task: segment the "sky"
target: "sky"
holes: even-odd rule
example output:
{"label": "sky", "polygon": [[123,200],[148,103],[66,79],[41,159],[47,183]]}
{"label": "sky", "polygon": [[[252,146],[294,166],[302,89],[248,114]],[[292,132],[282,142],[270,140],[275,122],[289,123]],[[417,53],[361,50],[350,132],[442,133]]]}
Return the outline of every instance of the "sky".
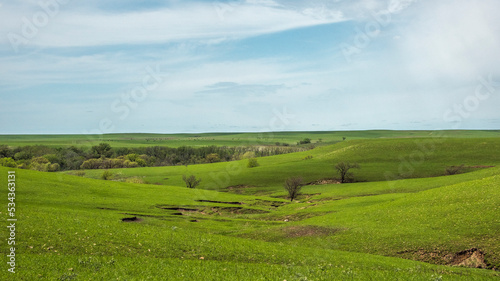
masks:
{"label": "sky", "polygon": [[64,0],[0,0],[0,134],[60,134],[149,133],[253,132],[276,131],[325,131],[381,129],[404,130],[468,129],[500,129],[500,16],[500,0],[246,0],[230,1],[130,0],[86,1]]}

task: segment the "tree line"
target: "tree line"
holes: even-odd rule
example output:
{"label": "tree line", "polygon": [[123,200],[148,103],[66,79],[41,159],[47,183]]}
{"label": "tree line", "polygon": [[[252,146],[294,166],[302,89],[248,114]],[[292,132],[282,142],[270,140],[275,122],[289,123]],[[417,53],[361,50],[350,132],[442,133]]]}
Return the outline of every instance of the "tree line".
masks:
{"label": "tree line", "polygon": [[88,169],[129,168],[138,167],[144,167],[186,165],[229,161],[238,160],[245,158],[269,156],[302,151],[307,148],[280,146],[261,146],[239,147],[215,146],[196,147],[184,146],[175,148],[162,146],[154,146],[130,148],[124,147],[112,147],[107,143],[101,143],[91,147],[52,147],[40,145],[12,147],[5,145],[0,145],[0,165],[9,167],[13,167],[43,171],[54,171]]}

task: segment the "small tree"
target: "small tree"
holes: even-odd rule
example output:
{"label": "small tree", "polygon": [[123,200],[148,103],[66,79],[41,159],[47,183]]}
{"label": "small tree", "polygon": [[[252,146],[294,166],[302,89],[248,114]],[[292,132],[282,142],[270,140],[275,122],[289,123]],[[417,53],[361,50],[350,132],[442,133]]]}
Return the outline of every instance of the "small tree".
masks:
{"label": "small tree", "polygon": [[252,158],[248,159],[248,162],[247,167],[249,168],[258,167],[259,165],[259,163],[258,163],[256,158]]}
{"label": "small tree", "polygon": [[335,165],[335,168],[338,172],[340,176],[341,183],[344,183],[349,182],[353,180],[353,176],[352,173],[349,172],[350,169],[360,168],[360,166],[356,163],[342,162],[340,162]]}
{"label": "small tree", "polygon": [[183,179],[185,183],[188,188],[195,188],[200,184],[201,180],[202,179],[195,179],[197,178],[193,175],[186,177],[186,175],[183,175]]}
{"label": "small tree", "polygon": [[291,177],[287,179],[286,179],[284,184],[284,188],[286,189],[290,198],[291,202],[298,196],[303,185],[303,178],[301,177]]}

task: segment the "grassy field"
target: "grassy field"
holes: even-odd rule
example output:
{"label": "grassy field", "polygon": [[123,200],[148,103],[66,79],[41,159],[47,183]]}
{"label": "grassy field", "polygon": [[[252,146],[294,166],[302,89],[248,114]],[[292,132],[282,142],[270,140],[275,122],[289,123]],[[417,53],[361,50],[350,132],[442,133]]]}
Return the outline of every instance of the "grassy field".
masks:
{"label": "grassy field", "polygon": [[[500,138],[495,137],[498,132],[480,132],[459,131],[446,133],[447,138],[436,138],[437,132],[418,132],[412,137],[409,132],[393,132],[353,135],[330,133],[332,139],[346,135],[346,141],[323,145],[309,151],[269,157],[258,158],[259,167],[247,168],[247,160],[199,165],[109,170],[114,174],[114,180],[100,180],[101,170],[87,170],[84,177],[74,176],[75,172],[49,173],[0,167],[0,181],[6,184],[8,170],[16,170],[16,213],[18,221],[16,231],[16,274],[7,273],[8,245],[4,242],[1,250],[3,267],[0,276],[2,280],[339,280],[500,280],[500,273],[490,268],[500,268],[500,187]],[[338,161],[358,162],[362,168],[354,171],[356,183],[304,185],[301,195],[293,202],[287,199],[281,183],[289,176],[300,175],[308,182],[335,177],[333,166]],[[455,266],[463,262],[464,250],[480,249],[475,252],[490,270]],[[199,189],[187,189],[181,179],[183,174],[193,174],[203,179]],[[463,164],[465,168],[461,174],[444,176],[446,166]],[[128,178],[137,178],[150,184],[126,183]],[[6,206],[7,191],[4,187],[0,193]],[[292,136],[298,139],[311,136],[311,132]],[[7,240],[8,232],[0,232],[2,242]],[[5,223],[7,216],[5,207],[0,213]],[[321,138],[328,143],[326,132]]]}
{"label": "grassy field", "polygon": [[[201,188],[208,189],[226,191],[228,187],[246,187],[233,189],[248,194],[253,194],[257,192],[273,192],[277,190],[282,191],[282,184],[287,177],[298,175],[302,175],[307,183],[319,179],[335,177],[334,163],[341,161],[348,161],[360,163],[361,169],[354,170],[355,180],[369,182],[413,178],[432,177],[444,175],[446,167],[465,164],[467,172],[485,167],[494,166],[500,163],[500,154],[491,151],[500,151],[500,138],[422,138],[414,139],[410,138],[388,139],[355,140],[347,141],[302,152],[262,158],[258,158],[259,167],[247,168],[247,160],[220,163],[184,166],[178,166],[109,170],[114,173],[117,179],[122,178],[139,177],[149,183],[179,186],[184,186],[181,175],[188,174],[193,174],[202,179]],[[103,172],[99,170],[86,170],[86,177],[99,178]]]}
{"label": "grassy field", "polygon": [[500,131],[468,131],[464,130],[450,131],[392,131],[380,130],[378,131],[356,131],[322,132],[274,132],[252,133],[213,133],[191,134],[116,134],[94,135],[0,135],[0,144],[6,144],[12,146],[37,145],[58,146],[91,146],[96,145],[102,142],[106,142],[115,147],[167,146],[171,147],[188,146],[205,146],[209,145],[226,146],[272,145],[278,142],[292,145],[305,138],[310,138],[314,144],[321,140],[320,144],[329,144],[342,141],[344,137],[349,140],[358,139],[387,138],[406,138],[427,137],[438,136],[467,138],[488,137],[500,137]]}

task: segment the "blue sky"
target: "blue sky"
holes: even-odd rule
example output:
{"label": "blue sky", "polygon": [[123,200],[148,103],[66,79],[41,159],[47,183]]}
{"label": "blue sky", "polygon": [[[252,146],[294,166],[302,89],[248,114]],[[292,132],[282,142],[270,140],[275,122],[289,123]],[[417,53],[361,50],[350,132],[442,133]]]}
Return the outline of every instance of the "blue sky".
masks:
{"label": "blue sky", "polygon": [[20,1],[0,1],[0,134],[151,132],[155,133],[253,131],[400,129],[500,129],[500,19],[496,14],[500,9],[500,2],[495,0],[447,0],[439,1],[417,0],[323,0],[157,1],[121,1],[24,0]]}

